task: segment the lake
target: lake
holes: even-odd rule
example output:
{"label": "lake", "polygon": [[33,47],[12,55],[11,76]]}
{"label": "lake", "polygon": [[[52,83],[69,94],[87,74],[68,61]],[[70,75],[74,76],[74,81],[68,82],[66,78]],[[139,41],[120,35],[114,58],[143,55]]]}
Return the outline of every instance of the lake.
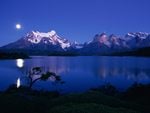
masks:
{"label": "lake", "polygon": [[21,82],[21,84],[26,84],[25,80],[24,79],[29,70],[34,67],[42,67],[42,69],[49,71],[55,72],[56,74],[60,75],[62,79],[64,82],[64,84],[56,84],[50,80],[46,81],[40,81],[35,83],[33,87],[34,89],[45,90],[57,90],[60,92],[64,93],[83,92],[89,90],[87,89],[98,87],[105,84],[110,83],[120,90],[124,90],[126,89],[134,83],[136,82],[145,84],[150,83],[150,58],[140,57],[122,57],[100,56],[88,56],[66,57],[59,57],[37,56],[33,56],[32,59],[25,59],[19,67],[16,60],[0,60],[0,91],[5,90],[12,84],[16,84],[17,79],[20,78]]}

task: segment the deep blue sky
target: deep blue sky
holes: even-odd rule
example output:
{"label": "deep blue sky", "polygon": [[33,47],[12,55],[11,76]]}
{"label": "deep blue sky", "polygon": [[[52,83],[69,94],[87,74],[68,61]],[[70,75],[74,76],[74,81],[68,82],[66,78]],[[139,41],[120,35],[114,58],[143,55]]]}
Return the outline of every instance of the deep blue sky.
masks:
{"label": "deep blue sky", "polygon": [[[15,41],[28,32],[32,30],[38,30],[43,32],[47,32],[53,29],[58,33],[58,35],[62,36],[72,41],[84,42],[91,40],[96,33],[105,32],[109,34],[113,33],[119,35],[123,35],[129,32],[136,32],[140,31],[149,32],[150,24],[150,0],[0,0],[0,46]],[[16,22],[22,24],[23,28],[24,29],[18,30],[15,29]]]}

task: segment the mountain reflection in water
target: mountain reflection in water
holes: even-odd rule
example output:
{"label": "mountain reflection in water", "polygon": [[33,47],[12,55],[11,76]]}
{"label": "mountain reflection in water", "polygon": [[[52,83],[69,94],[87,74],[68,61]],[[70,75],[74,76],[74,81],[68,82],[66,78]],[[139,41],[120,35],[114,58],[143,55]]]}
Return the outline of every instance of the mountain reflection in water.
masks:
{"label": "mountain reflection in water", "polygon": [[[149,58],[139,57],[116,57],[94,56],[89,56],[67,57],[48,57],[41,56],[37,57],[33,57],[32,59],[28,59],[24,60],[23,65],[21,68],[16,66],[16,61],[14,64],[14,60],[9,60],[1,61],[0,64],[0,70],[2,74],[0,77],[6,80],[7,77],[7,82],[2,81],[2,85],[0,87],[2,89],[4,89],[14,82],[17,78],[21,76],[25,76],[31,68],[36,67],[42,67],[43,71],[48,71],[55,72],[58,76],[59,74],[65,83],[65,84],[57,86],[53,85],[49,82],[40,82],[36,84],[35,84],[34,88],[41,89],[53,90],[58,89],[64,92],[81,92],[93,87],[97,87],[106,83],[110,83],[115,86],[119,89],[121,90],[125,89],[135,82],[144,83],[150,83],[150,70],[149,63],[150,65],[150,60]],[[12,71],[10,77],[10,70]]]}

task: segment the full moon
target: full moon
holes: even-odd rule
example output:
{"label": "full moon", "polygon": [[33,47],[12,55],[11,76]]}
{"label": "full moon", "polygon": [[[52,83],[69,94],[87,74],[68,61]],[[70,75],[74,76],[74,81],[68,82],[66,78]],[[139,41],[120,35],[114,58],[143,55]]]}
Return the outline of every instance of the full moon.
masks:
{"label": "full moon", "polygon": [[21,29],[21,24],[16,24],[16,29]]}

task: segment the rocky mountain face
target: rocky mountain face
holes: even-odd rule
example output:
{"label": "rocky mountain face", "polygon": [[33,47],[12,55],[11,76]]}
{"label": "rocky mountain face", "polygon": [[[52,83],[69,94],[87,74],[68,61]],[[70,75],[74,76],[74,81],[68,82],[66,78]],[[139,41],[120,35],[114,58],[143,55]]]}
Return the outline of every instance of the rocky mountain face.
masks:
{"label": "rocky mountain face", "polygon": [[92,41],[91,41],[87,43],[86,42],[83,48],[82,47],[82,52],[88,54],[89,51],[94,54],[110,54],[116,52],[120,52],[136,50],[137,49],[146,47],[150,47],[150,34],[141,32],[137,32],[139,33],[129,33],[127,34],[123,37],[117,36],[113,34],[109,36],[108,37],[106,33],[96,34]]}

